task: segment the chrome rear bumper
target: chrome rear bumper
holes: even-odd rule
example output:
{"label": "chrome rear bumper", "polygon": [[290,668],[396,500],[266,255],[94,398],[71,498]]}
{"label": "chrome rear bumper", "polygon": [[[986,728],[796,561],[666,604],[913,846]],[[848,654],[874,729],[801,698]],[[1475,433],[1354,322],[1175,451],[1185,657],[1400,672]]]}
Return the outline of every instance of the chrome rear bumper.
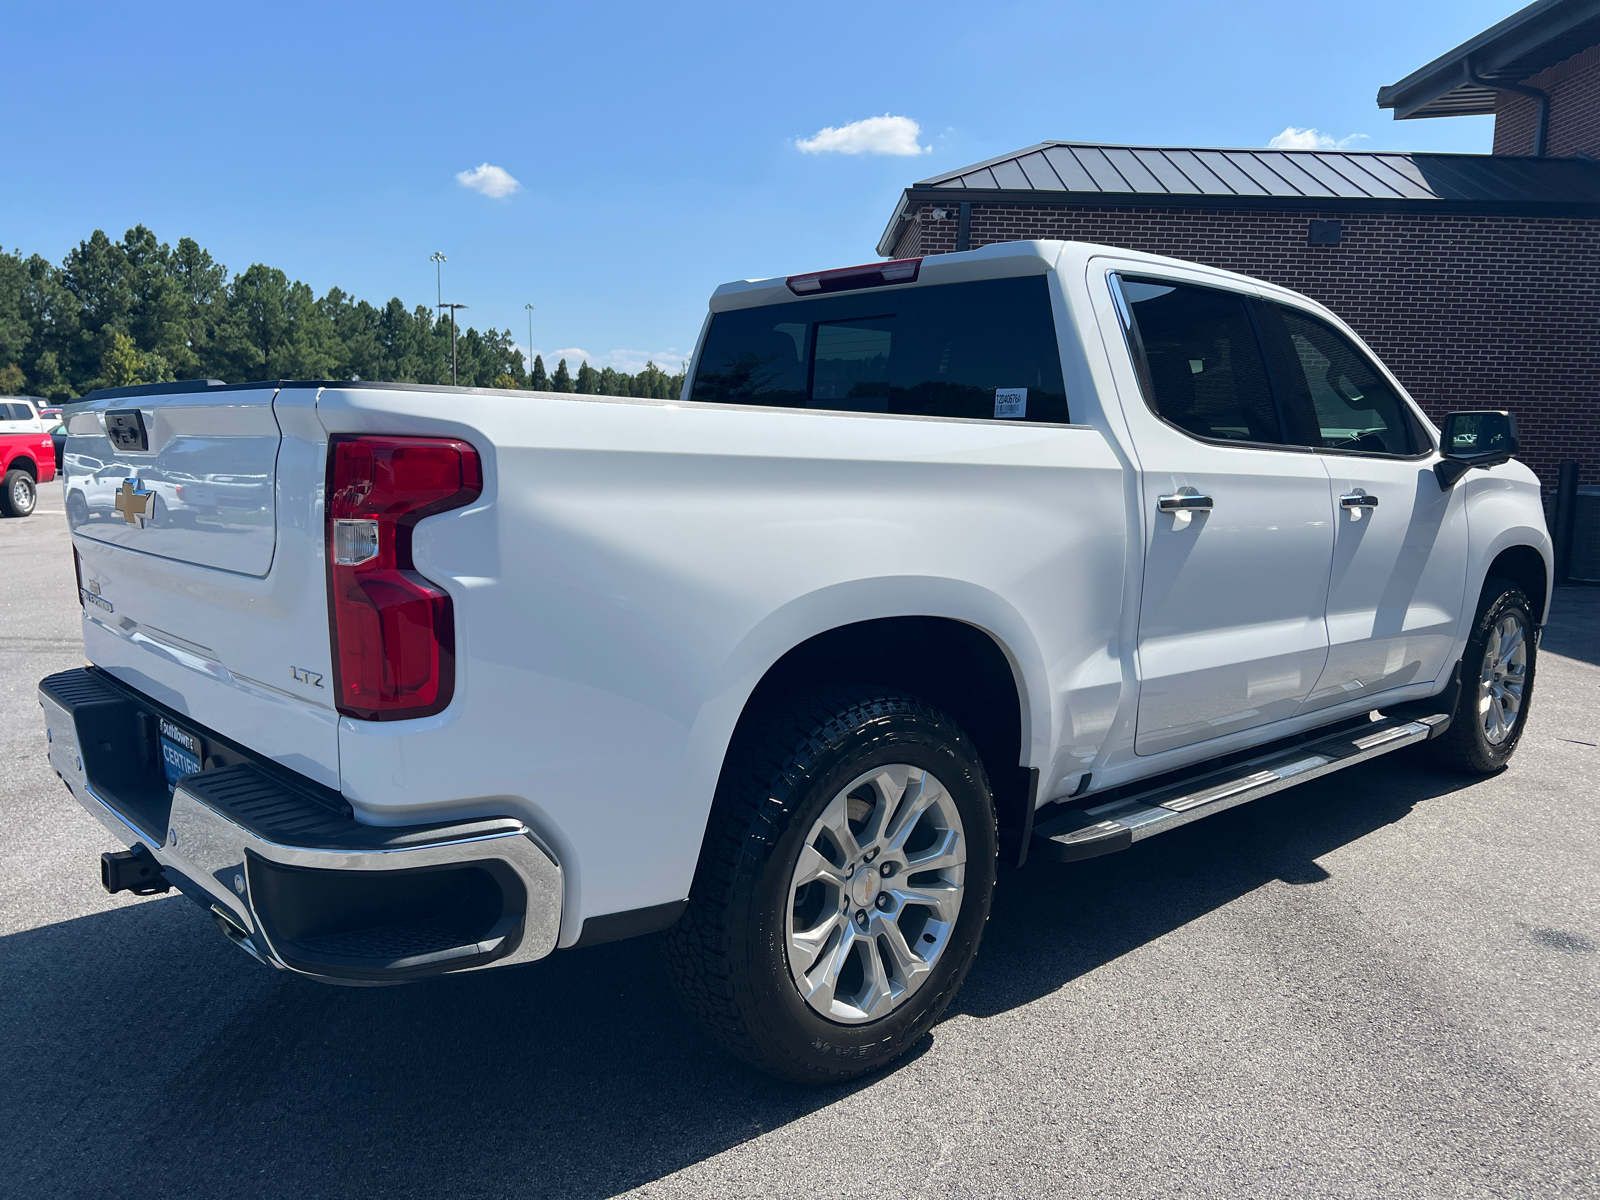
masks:
{"label": "chrome rear bumper", "polygon": [[[148,849],[172,884],[204,906],[234,943],[268,965],[333,983],[378,984],[535,960],[553,951],[559,931],[563,885],[561,869],[518,818],[483,819],[449,825],[384,828],[357,824],[336,796],[232,752],[216,756],[225,763],[183,777],[168,796],[158,757],[147,748],[160,707],[92,669],[48,677],[39,685],[52,765],[77,800],[129,847]],[[182,724],[206,736],[193,721]]]}

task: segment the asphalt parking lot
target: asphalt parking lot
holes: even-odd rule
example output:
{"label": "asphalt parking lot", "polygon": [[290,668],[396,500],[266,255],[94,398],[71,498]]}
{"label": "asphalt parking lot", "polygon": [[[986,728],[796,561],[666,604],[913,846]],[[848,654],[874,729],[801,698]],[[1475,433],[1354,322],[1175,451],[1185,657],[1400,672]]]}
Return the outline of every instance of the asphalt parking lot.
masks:
{"label": "asphalt parking lot", "polygon": [[530,966],[391,989],[334,989],[274,973],[243,956],[185,899],[107,897],[98,884],[98,854],[121,847],[71,799],[46,764],[35,681],[82,662],[71,558],[58,491],[48,486],[33,519],[0,521],[0,742],[9,768],[0,787],[0,1192],[8,1196],[878,1196],[1335,1197],[1600,1196],[1600,838],[1600,589],[1561,589],[1544,643],[1531,724],[1510,770],[1481,782],[1437,775],[1409,751],[1252,804],[1113,856],[1074,866],[1040,864],[1004,877],[982,956],[950,1013],[895,1071],[845,1088],[813,1091],[776,1083],[727,1059],[691,1026],[667,995],[651,939],[564,953]]}

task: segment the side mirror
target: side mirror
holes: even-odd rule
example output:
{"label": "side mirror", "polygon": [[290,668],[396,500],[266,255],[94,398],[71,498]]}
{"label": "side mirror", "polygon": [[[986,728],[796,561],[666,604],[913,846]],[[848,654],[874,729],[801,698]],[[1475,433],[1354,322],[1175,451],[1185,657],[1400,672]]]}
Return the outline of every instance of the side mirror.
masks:
{"label": "side mirror", "polygon": [[1434,468],[1442,488],[1448,489],[1466,472],[1475,467],[1489,467],[1505,463],[1517,454],[1520,447],[1517,423],[1514,415],[1505,411],[1483,410],[1454,412],[1444,418],[1441,445],[1442,460]]}

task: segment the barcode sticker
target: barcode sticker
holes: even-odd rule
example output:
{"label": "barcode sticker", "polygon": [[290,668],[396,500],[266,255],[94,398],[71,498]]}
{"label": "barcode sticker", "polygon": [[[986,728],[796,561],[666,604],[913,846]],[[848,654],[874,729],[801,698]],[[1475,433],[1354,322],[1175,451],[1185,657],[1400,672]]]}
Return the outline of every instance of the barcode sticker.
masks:
{"label": "barcode sticker", "polygon": [[1008,418],[1015,419],[1026,418],[1027,388],[997,388],[995,394],[994,417],[998,419]]}

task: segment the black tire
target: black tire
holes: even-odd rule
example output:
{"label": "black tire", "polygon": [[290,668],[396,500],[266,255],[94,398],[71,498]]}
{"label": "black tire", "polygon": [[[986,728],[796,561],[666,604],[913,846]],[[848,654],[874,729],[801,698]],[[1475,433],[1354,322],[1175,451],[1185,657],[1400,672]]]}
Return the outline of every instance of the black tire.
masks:
{"label": "black tire", "polygon": [[[1536,626],[1529,601],[1518,585],[1506,579],[1492,578],[1486,582],[1461,665],[1462,685],[1449,730],[1429,745],[1437,764],[1465,774],[1484,775],[1500,771],[1511,758],[1525,729],[1534,689],[1537,654]],[[1495,631],[1510,619],[1520,625],[1526,660],[1520,675],[1501,676],[1501,687],[1507,678],[1521,681],[1514,721],[1508,722],[1505,736],[1492,741],[1485,715],[1486,673],[1495,674],[1486,660]]]}
{"label": "black tire", "polygon": [[88,523],[90,519],[90,514],[86,500],[82,492],[75,489],[66,498],[66,510],[70,528],[76,529]]}
{"label": "black tire", "polygon": [[[991,906],[997,861],[997,835],[990,789],[981,761],[969,740],[950,717],[912,697],[885,689],[848,685],[788,699],[741,723],[718,786],[687,910],[665,937],[669,973],[682,1004],[706,1031],[734,1055],[775,1076],[806,1083],[839,1083],[884,1065],[902,1054],[929,1030],[958,990],[975,958]],[[849,1024],[831,1020],[807,1004],[789,970],[790,885],[806,839],[829,806],[857,777],[886,764],[908,764],[936,778],[960,815],[966,860],[960,909],[926,977],[883,1017]],[[842,924],[849,923],[851,899],[841,891]],[[854,920],[862,929],[873,914],[858,911]],[[919,877],[907,871],[906,887]]]}
{"label": "black tire", "polygon": [[37,491],[34,479],[28,472],[18,469],[5,472],[3,481],[0,485],[0,513],[7,517],[27,517],[34,511],[37,501]]}

